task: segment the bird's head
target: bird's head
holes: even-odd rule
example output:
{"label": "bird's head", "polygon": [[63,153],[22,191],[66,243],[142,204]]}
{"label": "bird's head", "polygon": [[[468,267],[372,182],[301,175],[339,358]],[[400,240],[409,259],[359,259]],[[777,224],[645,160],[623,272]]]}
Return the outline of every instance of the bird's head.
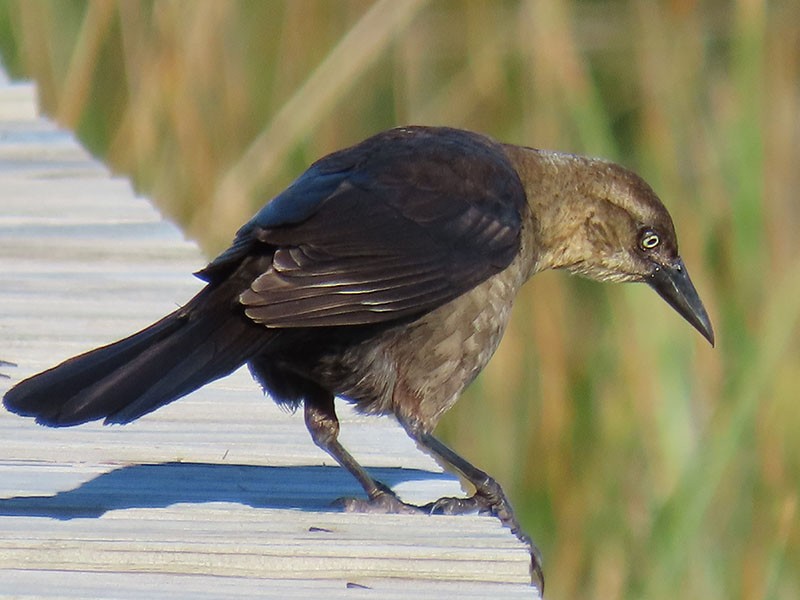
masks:
{"label": "bird's head", "polygon": [[538,223],[538,234],[544,250],[539,259],[538,268],[559,268],[600,281],[625,281],[646,282],[713,345],[714,335],[710,320],[678,252],[677,240],[671,217],[662,203],[648,184],[635,174],[613,163],[571,155],[540,153],[543,193],[536,193],[529,199]]}

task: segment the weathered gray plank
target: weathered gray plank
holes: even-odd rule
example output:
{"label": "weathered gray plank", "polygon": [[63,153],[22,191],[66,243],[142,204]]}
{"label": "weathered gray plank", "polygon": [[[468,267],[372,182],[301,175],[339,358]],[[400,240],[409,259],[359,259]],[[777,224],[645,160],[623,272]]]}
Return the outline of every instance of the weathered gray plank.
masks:
{"label": "weathered gray plank", "polygon": [[[262,396],[244,370],[128,426],[107,428],[95,423],[60,431],[44,428],[0,410],[0,596],[27,598],[144,597],[177,598],[273,597],[278,598],[350,598],[370,592],[347,583],[368,586],[380,598],[437,598],[534,597],[529,584],[527,550],[493,518],[343,514],[330,507],[333,498],[360,492],[356,483],[310,442],[300,417],[283,412]],[[69,356],[138,329],[190,298],[201,284],[189,274],[205,263],[197,251],[143,199],[135,198],[126,180],[111,178],[105,168],[86,154],[70,135],[35,115],[33,86],[4,84],[0,78],[0,358],[19,366],[0,366],[0,395],[16,381]],[[460,492],[458,482],[417,449],[392,419],[364,418],[341,406],[342,438],[355,455],[405,498],[417,503]]]}

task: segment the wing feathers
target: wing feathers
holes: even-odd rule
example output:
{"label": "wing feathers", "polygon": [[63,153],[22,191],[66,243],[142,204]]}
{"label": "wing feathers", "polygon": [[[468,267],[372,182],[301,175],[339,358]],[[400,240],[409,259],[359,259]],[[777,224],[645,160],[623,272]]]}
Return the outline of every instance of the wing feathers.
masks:
{"label": "wing feathers", "polygon": [[[501,147],[483,136],[447,129],[407,128],[400,135],[392,131],[319,161],[255,217],[239,234],[253,240],[263,252],[273,252],[271,266],[239,297],[249,318],[268,327],[311,327],[377,323],[428,311],[450,301],[509,265],[518,251],[523,211],[528,210],[524,189]],[[249,248],[246,242],[236,241],[235,248]]]}
{"label": "wing feathers", "polygon": [[406,295],[401,298],[374,299],[355,303],[344,295],[324,295],[312,297],[295,298],[290,301],[274,303],[261,306],[248,306],[245,310],[246,315],[255,322],[277,328],[294,327],[340,326],[375,323],[405,317],[419,312],[420,300],[424,299],[426,304],[432,301],[442,303],[448,299],[450,293],[446,286],[441,285],[434,289],[427,289],[415,295]]}

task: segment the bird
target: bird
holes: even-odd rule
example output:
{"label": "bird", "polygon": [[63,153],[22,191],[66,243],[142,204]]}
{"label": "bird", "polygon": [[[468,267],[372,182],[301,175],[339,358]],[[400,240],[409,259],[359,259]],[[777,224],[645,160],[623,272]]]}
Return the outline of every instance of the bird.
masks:
{"label": "bird", "polygon": [[[500,484],[434,436],[435,425],[489,361],[503,336],[517,292],[536,273],[555,268],[599,281],[647,283],[713,346],[712,324],[679,253],[673,219],[652,188],[634,172],[607,160],[498,142],[482,134],[447,127],[407,126],[388,130],[318,160],[239,229],[230,247],[195,274],[206,284],[188,303],[138,333],[75,357],[15,385],[2,399],[7,410],[57,428],[102,419],[109,425],[130,422],[246,365],[265,391],[278,405],[302,410],[311,439],[359,481],[367,497],[343,499],[345,510],[386,512],[487,513],[494,515],[530,548],[532,583],[544,588],[541,554],[520,525]],[[418,445],[471,483],[475,493],[464,498],[443,498],[419,508],[405,503],[364,469],[340,442],[334,400],[338,396],[366,415],[392,415]]]}

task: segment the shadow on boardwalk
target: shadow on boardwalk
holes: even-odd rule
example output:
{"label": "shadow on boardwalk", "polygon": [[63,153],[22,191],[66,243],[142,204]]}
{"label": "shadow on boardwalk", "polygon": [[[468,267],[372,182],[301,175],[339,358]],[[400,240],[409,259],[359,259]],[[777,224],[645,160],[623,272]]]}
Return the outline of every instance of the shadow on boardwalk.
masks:
{"label": "shadow on boardwalk", "polygon": [[[336,510],[332,503],[341,496],[363,496],[363,492],[347,472],[338,467],[320,466],[291,466],[287,467],[168,462],[169,463],[126,466],[98,476],[74,489],[47,496],[24,496],[0,499],[0,516],[44,517],[65,520],[76,518],[96,518],[111,510],[138,508],[161,508],[180,503],[232,502],[256,508],[290,508],[313,511]],[[451,475],[415,469],[389,468],[370,468],[371,474],[390,487],[406,481],[421,480],[451,480]]]}

